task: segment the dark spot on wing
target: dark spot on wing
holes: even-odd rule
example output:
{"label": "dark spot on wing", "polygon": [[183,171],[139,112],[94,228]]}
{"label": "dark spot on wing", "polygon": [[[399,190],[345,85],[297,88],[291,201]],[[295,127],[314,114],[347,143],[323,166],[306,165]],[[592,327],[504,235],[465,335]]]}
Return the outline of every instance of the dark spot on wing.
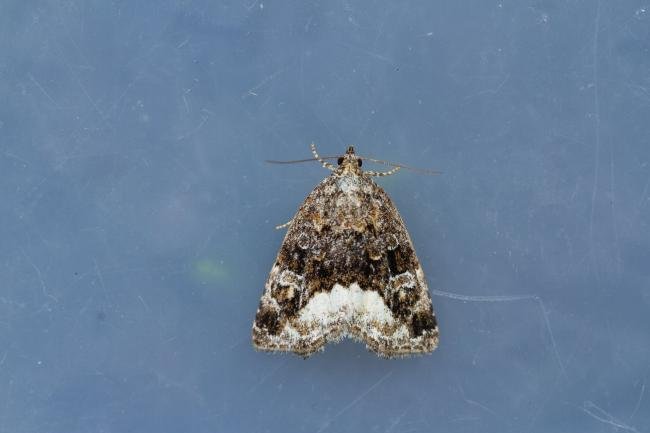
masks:
{"label": "dark spot on wing", "polygon": [[266,307],[261,307],[258,312],[256,318],[255,322],[257,327],[261,328],[266,330],[269,334],[274,335],[278,334],[280,329],[280,321],[277,312],[270,308]]}
{"label": "dark spot on wing", "polygon": [[437,326],[437,321],[435,317],[431,311],[420,311],[413,315],[411,330],[413,337],[418,337],[424,334],[424,332],[434,330]]}
{"label": "dark spot on wing", "polygon": [[395,275],[399,273],[398,271],[397,264],[396,250],[389,250],[387,253],[387,257],[388,265],[391,275]]}
{"label": "dark spot on wing", "polygon": [[406,288],[394,291],[391,296],[388,303],[392,313],[396,316],[406,320],[411,314],[412,308],[419,298],[417,289],[415,288]]}

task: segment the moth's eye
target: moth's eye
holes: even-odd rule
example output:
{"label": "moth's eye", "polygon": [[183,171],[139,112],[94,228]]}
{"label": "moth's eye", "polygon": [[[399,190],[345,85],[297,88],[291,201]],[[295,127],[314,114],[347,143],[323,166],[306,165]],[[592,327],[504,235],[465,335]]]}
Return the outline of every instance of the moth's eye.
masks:
{"label": "moth's eye", "polygon": [[338,165],[341,165],[343,163],[344,159],[343,157],[339,157],[338,160]]}
{"label": "moth's eye", "polygon": [[359,167],[363,166],[362,165],[362,159],[360,158],[358,158],[357,161]]}

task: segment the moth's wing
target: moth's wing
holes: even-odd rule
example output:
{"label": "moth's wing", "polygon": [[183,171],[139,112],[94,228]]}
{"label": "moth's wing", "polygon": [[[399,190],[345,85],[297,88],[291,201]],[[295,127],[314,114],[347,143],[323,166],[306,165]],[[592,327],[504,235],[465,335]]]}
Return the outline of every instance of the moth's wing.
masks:
{"label": "moth's wing", "polygon": [[313,329],[300,322],[300,313],[317,289],[310,279],[315,269],[319,268],[319,262],[324,259],[325,249],[319,240],[327,238],[326,217],[323,211],[335,206],[334,200],[336,185],[333,177],[328,177],[318,184],[301,205],[288,228],[287,232],[265,285],[265,289],[260,302],[253,325],[253,344],[256,349],[267,351],[290,351],[306,357],[323,348],[327,341],[328,329]]}
{"label": "moth's wing", "polygon": [[385,358],[433,351],[438,344],[438,328],[423,273],[404,224],[388,195],[368,177],[354,177],[352,186],[331,175],[318,185],[307,198],[293,219],[266,284],[253,327],[253,343],[257,349],[271,351],[291,351],[307,357],[329,342],[347,336],[363,340],[369,348]]}
{"label": "moth's wing", "polygon": [[358,317],[354,324],[353,333],[367,344],[368,348],[383,357],[389,358],[431,352],[438,346],[439,332],[436,318],[424,274],[407,230],[400,215],[387,193],[369,179],[368,195],[369,220],[373,223],[364,233],[363,241],[371,267],[366,272],[370,273],[361,286],[366,290],[375,292],[380,295],[391,317],[386,323],[367,321],[368,315]]}

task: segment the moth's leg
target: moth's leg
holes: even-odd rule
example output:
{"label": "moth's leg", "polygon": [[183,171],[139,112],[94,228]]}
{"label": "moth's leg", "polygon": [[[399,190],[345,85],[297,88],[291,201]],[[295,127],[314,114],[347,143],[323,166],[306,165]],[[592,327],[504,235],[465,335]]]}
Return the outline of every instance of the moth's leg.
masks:
{"label": "moth's leg", "polygon": [[383,172],[370,171],[366,171],[363,173],[369,176],[375,176],[379,177],[392,175],[393,174],[397,172],[401,167],[397,166],[390,170]]}
{"label": "moth's leg", "polygon": [[318,154],[316,150],[316,147],[314,143],[311,143],[310,147],[315,159],[316,159],[321,163],[323,167],[332,171],[336,170],[335,169],[333,165],[326,161],[321,158]]}
{"label": "moth's leg", "polygon": [[293,217],[292,219],[285,223],[277,226],[274,228],[277,230],[284,228],[288,226],[293,222]]}

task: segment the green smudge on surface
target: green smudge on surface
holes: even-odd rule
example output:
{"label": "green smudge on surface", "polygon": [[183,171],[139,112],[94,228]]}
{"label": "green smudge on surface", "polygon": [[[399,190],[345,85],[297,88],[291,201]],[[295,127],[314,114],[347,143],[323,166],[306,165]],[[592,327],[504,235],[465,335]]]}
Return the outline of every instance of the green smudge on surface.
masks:
{"label": "green smudge on surface", "polygon": [[208,258],[197,260],[193,267],[193,273],[196,279],[203,283],[216,283],[225,281],[228,276],[228,271],[222,260],[215,260]]}

